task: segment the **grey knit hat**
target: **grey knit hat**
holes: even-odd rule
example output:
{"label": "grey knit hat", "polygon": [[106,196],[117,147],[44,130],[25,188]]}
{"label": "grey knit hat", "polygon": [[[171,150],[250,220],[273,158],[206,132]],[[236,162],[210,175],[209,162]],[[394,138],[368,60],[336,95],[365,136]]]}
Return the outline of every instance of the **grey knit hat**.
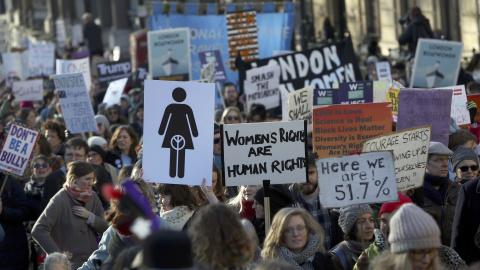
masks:
{"label": "grey knit hat", "polygon": [[365,213],[371,213],[373,216],[373,212],[371,208],[368,204],[363,204],[359,205],[355,205],[341,208],[340,211],[340,215],[338,223],[342,230],[345,234],[349,233],[353,226],[360,217],[362,215]]}
{"label": "grey knit hat", "polygon": [[477,165],[478,167],[478,158],[475,152],[471,149],[467,148],[463,146],[459,146],[455,151],[452,156],[451,159],[454,171],[456,171],[458,164],[463,161],[466,160],[470,160],[474,161]]}
{"label": "grey knit hat", "polygon": [[448,147],[443,144],[439,142],[430,142],[429,150],[429,154],[442,155],[447,155],[449,156],[453,154],[453,153]]}
{"label": "grey knit hat", "polygon": [[97,124],[100,123],[102,123],[105,127],[108,130],[110,126],[110,123],[106,116],[102,115],[95,115],[95,117]]}
{"label": "grey knit hat", "polygon": [[441,244],[440,235],[440,230],[434,218],[419,207],[412,203],[408,203],[401,206],[390,219],[390,233],[388,237],[388,241],[390,244],[390,251],[394,253],[401,253],[413,250],[439,248]]}

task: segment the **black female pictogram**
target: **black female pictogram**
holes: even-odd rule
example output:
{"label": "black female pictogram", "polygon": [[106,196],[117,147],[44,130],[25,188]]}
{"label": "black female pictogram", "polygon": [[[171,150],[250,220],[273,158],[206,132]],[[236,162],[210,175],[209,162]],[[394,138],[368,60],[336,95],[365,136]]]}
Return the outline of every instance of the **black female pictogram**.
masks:
{"label": "black female pictogram", "polygon": [[185,164],[185,149],[194,149],[193,141],[192,137],[198,137],[198,132],[193,112],[190,106],[181,103],[186,99],[186,91],[182,88],[178,87],[173,90],[172,95],[173,99],[178,103],[169,104],[166,108],[158,131],[159,135],[165,135],[163,141],[162,148],[170,148],[170,165],[169,174],[172,179],[177,176],[180,178],[184,178]]}

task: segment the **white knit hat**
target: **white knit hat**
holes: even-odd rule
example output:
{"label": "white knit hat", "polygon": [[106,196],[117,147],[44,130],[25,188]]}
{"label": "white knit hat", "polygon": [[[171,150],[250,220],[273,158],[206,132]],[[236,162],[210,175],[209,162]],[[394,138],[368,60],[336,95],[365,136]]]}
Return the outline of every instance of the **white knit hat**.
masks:
{"label": "white knit hat", "polygon": [[439,248],[441,244],[440,235],[440,230],[434,218],[419,207],[412,203],[408,203],[402,205],[393,215],[390,220],[390,233],[388,237],[388,241],[390,244],[390,251],[393,253],[401,253],[417,249],[424,249]]}

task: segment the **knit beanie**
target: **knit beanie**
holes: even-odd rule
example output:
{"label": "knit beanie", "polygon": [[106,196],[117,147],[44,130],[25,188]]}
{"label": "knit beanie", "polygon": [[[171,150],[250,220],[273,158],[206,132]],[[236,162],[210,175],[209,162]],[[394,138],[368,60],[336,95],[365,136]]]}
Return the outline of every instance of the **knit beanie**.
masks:
{"label": "knit beanie", "polygon": [[[294,202],[290,190],[283,185],[279,184],[270,185],[270,211],[273,217],[281,209],[287,207],[292,206]],[[263,187],[258,190],[254,196],[254,199],[264,207],[264,189]]]}
{"label": "knit beanie", "polygon": [[419,207],[412,203],[408,203],[401,206],[390,219],[390,233],[387,241],[390,243],[390,251],[393,253],[401,253],[413,250],[439,248],[441,244],[440,237],[440,230],[434,218]]}
{"label": "knit beanie", "polygon": [[399,202],[384,203],[381,207],[379,212],[378,217],[380,218],[383,213],[391,213],[398,209],[400,206],[406,203],[412,203],[412,201],[408,196],[404,195],[403,195],[399,192],[398,191]]}
{"label": "knit beanie", "polygon": [[345,234],[348,234],[358,219],[365,213],[371,213],[373,216],[373,212],[371,208],[368,204],[362,204],[360,205],[354,205],[346,207],[341,208],[340,211],[340,215],[338,223],[342,230]]}
{"label": "knit beanie", "polygon": [[95,145],[96,145],[103,147],[106,143],[108,148],[108,142],[105,138],[98,136],[91,136],[87,141],[88,146],[91,147]]}
{"label": "knit beanie", "polygon": [[97,145],[91,145],[93,146],[89,147],[89,151],[93,151],[98,153],[101,157],[103,162],[104,161],[105,161],[106,152],[103,150],[101,146]]}
{"label": "knit beanie", "polygon": [[95,115],[95,117],[97,124],[100,123],[102,123],[104,125],[106,129],[109,129],[110,125],[110,123],[106,116],[102,115]]}
{"label": "knit beanie", "polygon": [[454,171],[456,171],[458,164],[465,160],[470,160],[474,161],[477,165],[478,167],[478,158],[475,152],[471,149],[467,148],[463,146],[459,146],[455,151],[452,156],[451,159]]}

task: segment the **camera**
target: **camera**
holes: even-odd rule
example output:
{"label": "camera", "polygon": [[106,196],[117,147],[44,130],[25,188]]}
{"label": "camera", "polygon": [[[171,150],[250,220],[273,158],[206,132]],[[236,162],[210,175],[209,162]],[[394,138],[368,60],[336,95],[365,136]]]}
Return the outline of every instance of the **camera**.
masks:
{"label": "camera", "polygon": [[400,20],[399,18],[398,22],[402,25],[406,23],[408,23],[406,24],[410,23],[410,19],[409,14],[404,15]]}

